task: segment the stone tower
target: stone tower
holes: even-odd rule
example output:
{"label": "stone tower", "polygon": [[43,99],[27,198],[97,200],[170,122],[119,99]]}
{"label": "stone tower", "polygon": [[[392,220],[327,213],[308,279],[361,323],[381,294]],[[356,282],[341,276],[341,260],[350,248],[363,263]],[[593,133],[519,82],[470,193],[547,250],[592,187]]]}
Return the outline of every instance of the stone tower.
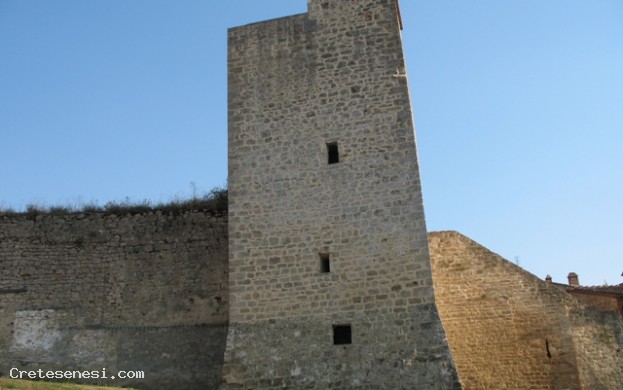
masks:
{"label": "stone tower", "polygon": [[400,19],[397,0],[308,0],[308,13],[234,28],[229,31],[229,250],[230,320],[225,358],[223,388],[319,388],[455,389],[460,387],[434,301],[413,123],[401,44]]}

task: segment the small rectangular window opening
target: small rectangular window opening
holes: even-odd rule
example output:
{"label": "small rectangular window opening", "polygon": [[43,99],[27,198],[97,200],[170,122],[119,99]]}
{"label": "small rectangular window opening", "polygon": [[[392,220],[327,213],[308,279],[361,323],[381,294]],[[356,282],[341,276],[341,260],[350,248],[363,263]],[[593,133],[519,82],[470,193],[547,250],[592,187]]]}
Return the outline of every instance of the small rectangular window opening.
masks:
{"label": "small rectangular window opening", "polygon": [[331,143],[327,143],[328,160],[328,164],[334,164],[339,162],[339,157],[338,144],[337,142],[333,142]]}
{"label": "small rectangular window opening", "polygon": [[322,273],[329,273],[330,271],[330,254],[328,253],[321,253],[319,254],[320,260],[320,269]]}
{"label": "small rectangular window opening", "polygon": [[352,342],[352,332],[350,323],[343,325],[333,325],[333,341],[334,345],[338,345],[351,344]]}

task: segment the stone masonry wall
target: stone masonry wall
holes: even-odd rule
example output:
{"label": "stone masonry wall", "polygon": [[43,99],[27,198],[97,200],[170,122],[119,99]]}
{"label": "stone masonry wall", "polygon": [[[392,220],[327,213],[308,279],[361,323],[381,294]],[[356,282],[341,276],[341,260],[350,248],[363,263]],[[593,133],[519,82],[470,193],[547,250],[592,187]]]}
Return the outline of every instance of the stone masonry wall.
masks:
{"label": "stone masonry wall", "polygon": [[[308,0],[309,13],[230,29],[229,34],[229,217],[205,212],[126,214],[0,215],[0,377],[12,370],[106,370],[109,378],[118,371],[145,371],[144,380],[97,380],[89,382],[147,389],[449,389],[623,389],[623,327],[620,314],[603,301],[599,311],[592,310],[555,285],[544,282],[456,232],[426,233],[413,125],[395,0]],[[348,330],[348,337],[335,329]]]}
{"label": "stone masonry wall", "polygon": [[137,215],[72,214],[60,216],[46,215],[10,215],[0,216],[0,373],[8,376],[10,368],[60,370],[106,370],[108,377],[120,370],[145,370],[145,379],[97,381],[93,382],[153,389],[194,389],[215,388],[220,379],[228,318],[227,217],[203,212],[188,212],[176,215],[152,212]]}
{"label": "stone masonry wall", "polygon": [[[395,0],[310,0],[309,13],[230,29],[229,34],[229,150],[230,322],[224,371],[226,388],[330,388],[447,389],[459,387],[434,300],[410,104]],[[351,326],[352,344],[334,345],[334,326]],[[339,163],[328,164],[330,145],[338,145]],[[329,257],[330,271],[322,268],[321,256]]]}
{"label": "stone masonry wall", "polygon": [[437,302],[439,310],[461,381],[466,389],[586,389],[623,389],[623,325],[618,311],[602,312],[584,306],[561,288],[551,283],[546,283],[455,231],[429,233],[429,242]]}
{"label": "stone masonry wall", "polygon": [[617,296],[613,294],[595,293],[585,292],[581,290],[579,291],[572,289],[570,289],[567,291],[579,301],[585,303],[595,309],[601,311],[619,311],[623,317],[623,308],[621,307],[621,303]]}

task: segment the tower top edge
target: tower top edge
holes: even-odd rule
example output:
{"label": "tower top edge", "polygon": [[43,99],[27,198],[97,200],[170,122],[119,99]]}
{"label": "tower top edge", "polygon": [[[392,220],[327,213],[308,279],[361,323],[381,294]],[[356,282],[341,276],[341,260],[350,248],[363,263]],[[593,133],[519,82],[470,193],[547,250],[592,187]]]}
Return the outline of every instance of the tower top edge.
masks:
{"label": "tower top edge", "polygon": [[228,28],[228,32],[246,28],[253,27],[260,25],[266,24],[279,23],[289,19],[295,19],[308,16],[308,12],[295,14],[264,20],[249,23],[241,25]]}

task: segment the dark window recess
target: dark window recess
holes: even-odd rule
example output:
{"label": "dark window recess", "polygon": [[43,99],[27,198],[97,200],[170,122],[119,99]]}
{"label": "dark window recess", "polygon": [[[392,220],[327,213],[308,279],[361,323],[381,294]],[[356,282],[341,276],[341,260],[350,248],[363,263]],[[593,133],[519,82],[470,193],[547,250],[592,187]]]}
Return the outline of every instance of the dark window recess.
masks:
{"label": "dark window recess", "polygon": [[338,345],[351,344],[352,342],[352,334],[351,325],[333,325],[333,341],[334,345]]}
{"label": "dark window recess", "polygon": [[328,159],[328,164],[334,164],[339,162],[339,154],[337,141],[332,143],[327,143]]}
{"label": "dark window recess", "polygon": [[330,271],[330,254],[328,253],[321,253],[320,256],[320,269],[322,273],[329,273]]}

